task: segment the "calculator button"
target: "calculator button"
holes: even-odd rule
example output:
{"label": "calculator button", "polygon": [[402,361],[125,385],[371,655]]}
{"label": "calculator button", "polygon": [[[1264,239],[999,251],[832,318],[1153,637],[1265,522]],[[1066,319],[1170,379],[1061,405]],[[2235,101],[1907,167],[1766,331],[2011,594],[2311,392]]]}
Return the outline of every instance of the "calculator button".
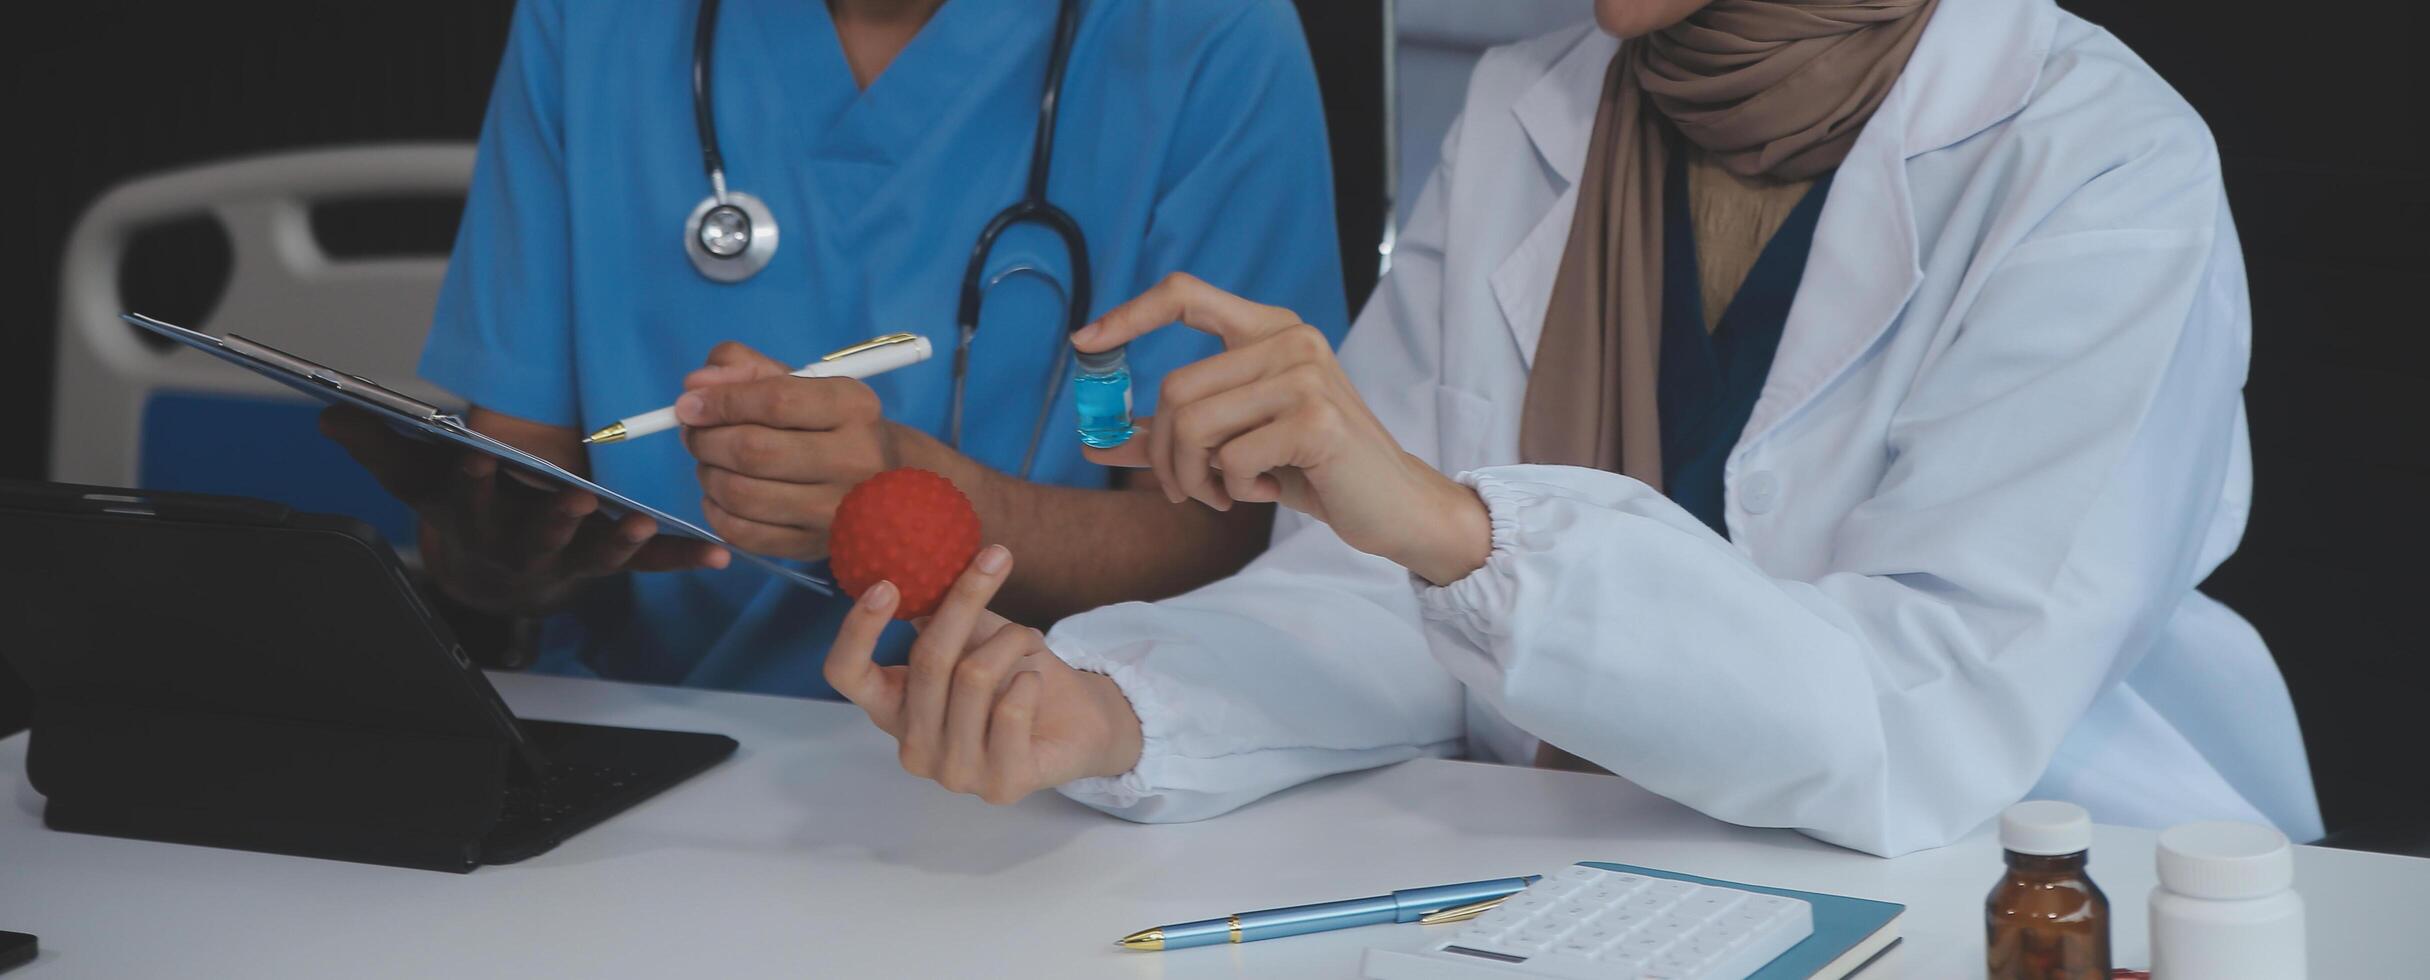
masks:
{"label": "calculator button", "polygon": [[1551,880],[1571,881],[1583,884],[1599,884],[1612,873],[1598,869],[1574,865],[1564,869]]}
{"label": "calculator button", "polygon": [[1486,928],[1498,932],[1517,924],[1526,916],[1522,913],[1505,905],[1484,912],[1472,920],[1473,926]]}
{"label": "calculator button", "polygon": [[1696,937],[1690,938],[1675,944],[1666,952],[1665,956],[1690,964],[1698,964],[1717,957],[1723,951],[1710,942]]}
{"label": "calculator button", "polygon": [[1501,934],[1501,930],[1470,925],[1453,934],[1451,941],[1456,944],[1474,948],[1483,943],[1490,943]]}
{"label": "calculator button", "polygon": [[1615,948],[1626,956],[1642,959],[1650,959],[1660,954],[1670,944],[1671,936],[1642,930],[1623,939]]}
{"label": "calculator button", "polygon": [[1574,924],[1539,919],[1525,923],[1510,932],[1511,937],[1541,945],[1548,945],[1552,942],[1563,937]]}
{"label": "calculator button", "polygon": [[1639,927],[1635,934],[1654,938],[1666,944],[1680,939],[1686,930],[1678,920],[1666,918],[1652,920]]}
{"label": "calculator button", "polygon": [[1600,944],[1582,940],[1574,934],[1571,938],[1563,941],[1552,948],[1551,955],[1581,959],[1593,958],[1601,949]]}
{"label": "calculator button", "polygon": [[1619,980],[1633,980],[1646,965],[1645,961],[1629,957],[1614,949],[1607,949],[1596,959],[1601,972],[1597,976],[1615,978]]}
{"label": "calculator button", "polygon": [[1673,976],[1684,977],[1693,976],[1702,971],[1706,964],[1699,958],[1683,956],[1670,952],[1650,963],[1647,972],[1659,976]]}
{"label": "calculator button", "polygon": [[1618,940],[1627,934],[1627,929],[1615,926],[1604,919],[1598,918],[1581,927],[1570,937],[1574,941],[1584,941],[1599,946]]}
{"label": "calculator button", "polygon": [[1601,906],[1586,902],[1574,900],[1555,909],[1550,914],[1566,920],[1581,921],[1592,917],[1601,911]]}
{"label": "calculator button", "polygon": [[1684,911],[1695,918],[1702,919],[1727,911],[1741,900],[1742,894],[1721,888],[1700,887],[1684,898],[1680,903]]}
{"label": "calculator button", "polygon": [[1532,978],[1539,977],[1549,980],[1602,980],[1609,976],[1607,965],[1591,958],[1552,951],[1533,958],[1522,966],[1514,966],[1509,969],[1526,971],[1521,975]]}
{"label": "calculator button", "polygon": [[1559,902],[1584,892],[1588,887],[1578,882],[1563,880],[1547,880],[1527,888],[1527,893],[1540,896],[1551,902]]}
{"label": "calculator button", "polygon": [[1733,948],[1749,938],[1750,933],[1732,920],[1723,919],[1708,922],[1697,932],[1697,937],[1710,947],[1725,950]]}
{"label": "calculator button", "polygon": [[1652,918],[1645,913],[1628,907],[1622,907],[1607,912],[1595,920],[1600,924],[1624,933],[1634,929]]}
{"label": "calculator button", "polygon": [[1589,888],[1584,894],[1584,899],[1604,905],[1609,905],[1627,898],[1636,890],[1635,886],[1612,883],[1606,883]]}

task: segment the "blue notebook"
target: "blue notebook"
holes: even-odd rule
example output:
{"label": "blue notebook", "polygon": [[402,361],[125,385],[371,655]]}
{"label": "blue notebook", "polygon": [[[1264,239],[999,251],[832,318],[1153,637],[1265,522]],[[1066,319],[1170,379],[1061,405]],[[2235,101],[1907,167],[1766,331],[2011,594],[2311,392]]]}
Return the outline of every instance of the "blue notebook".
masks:
{"label": "blue notebook", "polygon": [[1906,906],[1892,903],[1727,881],[1644,867],[1593,861],[1577,863],[1588,867],[1768,894],[1806,901],[1811,905],[1812,935],[1750,976],[1749,980],[1834,980],[1853,974],[1900,940],[1896,926]]}

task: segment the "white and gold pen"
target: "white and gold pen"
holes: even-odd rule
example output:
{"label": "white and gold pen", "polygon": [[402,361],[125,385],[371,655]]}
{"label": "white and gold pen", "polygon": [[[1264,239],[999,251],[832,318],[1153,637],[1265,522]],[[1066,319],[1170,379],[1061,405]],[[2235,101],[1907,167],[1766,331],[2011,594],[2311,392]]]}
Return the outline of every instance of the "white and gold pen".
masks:
{"label": "white and gold pen", "polygon": [[[932,354],[932,345],[926,337],[909,333],[893,333],[867,340],[828,354],[817,361],[790,373],[796,378],[848,378],[863,379],[927,360]],[[623,419],[592,433],[581,441],[587,445],[609,444],[645,436],[677,427],[675,408],[671,406]]]}

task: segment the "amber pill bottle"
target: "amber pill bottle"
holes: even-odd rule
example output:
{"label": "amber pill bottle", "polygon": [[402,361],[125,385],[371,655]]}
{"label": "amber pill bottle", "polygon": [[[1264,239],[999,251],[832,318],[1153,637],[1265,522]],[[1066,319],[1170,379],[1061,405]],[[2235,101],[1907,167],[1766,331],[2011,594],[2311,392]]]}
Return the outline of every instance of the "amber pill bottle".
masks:
{"label": "amber pill bottle", "polygon": [[2007,870],[1985,899],[1988,980],[2107,980],[2111,976],[2109,903],[2086,872],[2092,823],[2083,807],[2059,801],[2029,801],[2010,807],[2000,818],[2000,836]]}

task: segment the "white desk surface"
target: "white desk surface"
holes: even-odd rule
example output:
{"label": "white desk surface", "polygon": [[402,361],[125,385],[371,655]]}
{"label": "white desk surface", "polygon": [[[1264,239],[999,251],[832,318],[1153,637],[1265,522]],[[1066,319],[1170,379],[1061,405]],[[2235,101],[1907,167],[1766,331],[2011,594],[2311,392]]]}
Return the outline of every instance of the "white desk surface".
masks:
{"label": "white desk surface", "polygon": [[[1132,929],[1259,908],[1369,895],[1400,888],[1549,871],[1578,860],[1620,861],[1728,879],[1906,902],[1905,944],[1866,977],[1959,978],[1982,975],[1980,902],[1999,872],[1998,848],[1987,837],[1887,862],[1785,832],[1727,826],[1613,778],[1444,761],[1420,761],[1304,786],[1211,822],[1162,826],[1125,824],[1046,793],[1003,811],[910,778],[897,768],[892,744],[849,705],[503,674],[497,686],[528,717],[727,732],[743,743],[735,759],[536,858],[460,875],[48,832],[40,826],[41,798],[23,780],[24,737],[0,741],[0,928],[38,934],[42,951],[26,978],[240,977],[1354,977],[1365,946],[1418,946],[1422,926],[1382,926],[1273,941],[1151,954],[1118,950],[1110,941]],[[2298,886],[2308,903],[2312,976],[2321,980],[2430,976],[2430,861],[2305,847],[2298,850]],[[2112,899],[2118,965],[2144,966],[2153,833],[2105,826],[2096,835],[2093,872]]]}

